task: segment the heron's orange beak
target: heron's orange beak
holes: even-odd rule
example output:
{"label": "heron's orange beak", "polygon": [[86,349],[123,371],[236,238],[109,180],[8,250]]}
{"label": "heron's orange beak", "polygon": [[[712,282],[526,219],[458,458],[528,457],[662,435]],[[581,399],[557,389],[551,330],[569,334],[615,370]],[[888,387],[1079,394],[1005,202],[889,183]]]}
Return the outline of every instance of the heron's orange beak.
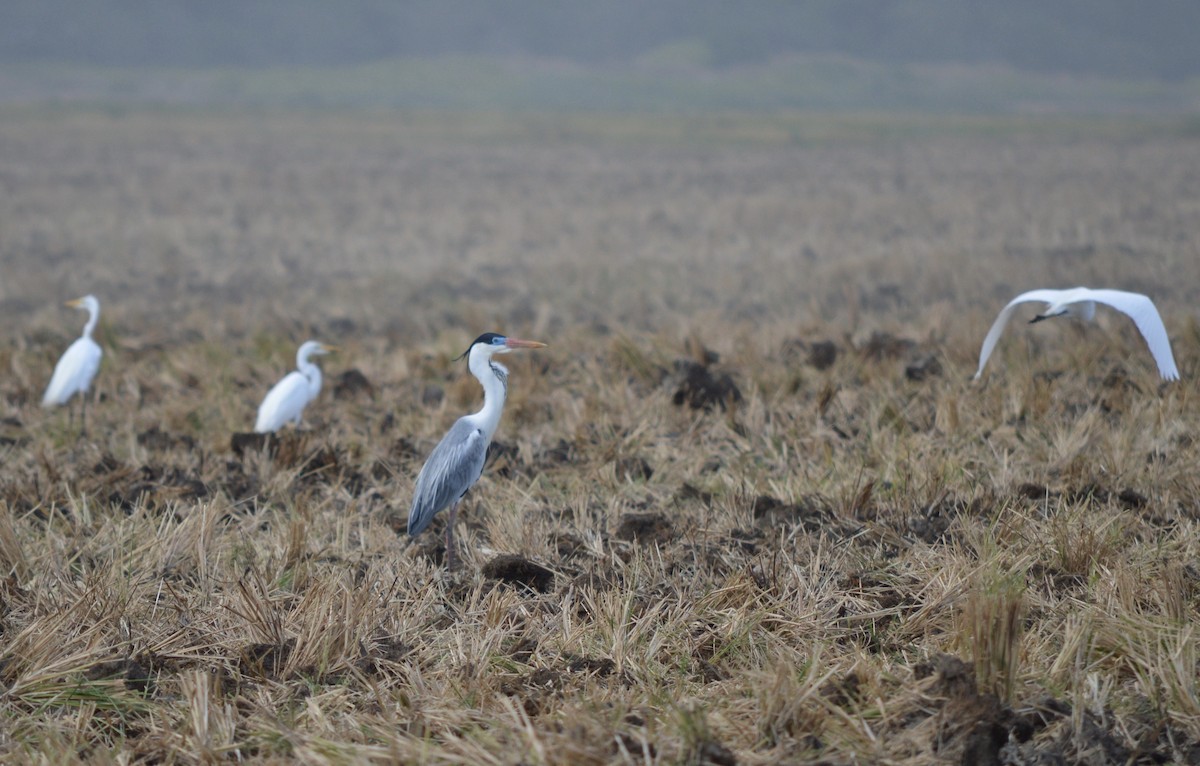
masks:
{"label": "heron's orange beak", "polygon": [[547,344],[541,342],[535,341],[522,340],[513,338],[507,338],[505,342],[506,347],[515,349],[518,348],[526,348],[531,349],[544,348]]}
{"label": "heron's orange beak", "polygon": [[321,351],[328,353],[333,353],[339,351],[339,347],[337,346],[322,344],[321,347]]}
{"label": "heron's orange beak", "polygon": [[65,306],[73,308],[78,308],[82,307],[83,298],[78,298],[65,302]]}

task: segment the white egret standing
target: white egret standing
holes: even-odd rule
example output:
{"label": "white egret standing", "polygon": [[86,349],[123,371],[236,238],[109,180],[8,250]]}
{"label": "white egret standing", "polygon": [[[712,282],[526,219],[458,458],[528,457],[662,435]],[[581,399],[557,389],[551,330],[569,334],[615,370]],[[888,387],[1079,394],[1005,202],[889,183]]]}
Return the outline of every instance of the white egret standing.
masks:
{"label": "white egret standing", "polygon": [[301,415],[307,404],[318,396],[322,385],[321,369],[314,363],[309,361],[309,356],[329,354],[337,348],[312,340],[301,345],[296,356],[297,370],[291,372],[270,389],[259,407],[255,427],[255,432],[264,433],[277,431],[290,421],[299,426]]}
{"label": "white egret standing", "polygon": [[435,448],[418,474],[407,526],[409,536],[415,536],[425,529],[439,511],[449,506],[446,534],[446,561],[449,571],[458,567],[453,538],[457,507],[468,490],[480,477],[484,466],[488,446],[499,423],[506,397],[508,370],[491,357],[520,348],[543,348],[545,343],[510,338],[494,333],[484,333],[477,338],[462,356],[468,357],[468,367],[482,385],[484,392],[484,405],[478,412],[460,418]]}
{"label": "white egret standing", "polygon": [[1045,302],[1048,306],[1030,322],[1034,323],[1057,316],[1076,316],[1088,322],[1094,317],[1097,303],[1108,305],[1131,317],[1147,344],[1157,364],[1160,375],[1165,380],[1178,380],[1179,376],[1166,330],[1158,311],[1150,298],[1141,294],[1116,290],[1078,287],[1064,290],[1037,289],[1022,294],[1013,299],[997,316],[982,345],[976,379],[981,376],[985,365],[1016,306],[1025,302]]}
{"label": "white egret standing", "polygon": [[[78,392],[81,396],[81,427],[86,433],[86,409],[87,393],[100,365],[102,350],[91,336],[97,324],[100,310],[99,301],[91,294],[69,301],[64,305],[87,310],[89,317],[82,334],[64,353],[57,363],[42,400],[42,406],[48,408],[65,404]],[[69,412],[69,422],[73,422],[73,413]]]}

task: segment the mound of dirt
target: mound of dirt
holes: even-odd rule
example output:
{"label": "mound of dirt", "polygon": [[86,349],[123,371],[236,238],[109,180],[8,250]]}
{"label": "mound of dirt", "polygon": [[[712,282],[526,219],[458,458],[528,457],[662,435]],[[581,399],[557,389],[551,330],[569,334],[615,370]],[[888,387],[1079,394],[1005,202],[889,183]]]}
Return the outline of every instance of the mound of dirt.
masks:
{"label": "mound of dirt", "polygon": [[772,496],[762,495],[755,499],[753,509],[755,525],[761,528],[776,529],[785,526],[801,525],[807,532],[817,532],[831,520],[833,514],[828,507],[817,498],[802,498],[801,502],[796,504],[786,503]]}
{"label": "mound of dirt", "polygon": [[717,406],[723,410],[744,400],[740,390],[728,373],[713,373],[709,367],[691,360],[676,360],[675,365],[675,376],[679,381],[672,398],[673,403],[677,406],[687,405],[693,409],[703,409],[710,410]]}
{"label": "mound of dirt", "polygon": [[554,576],[553,572],[521,556],[510,554],[501,554],[485,564],[481,570],[484,577],[513,585],[520,585],[540,593],[548,592],[553,584]]}
{"label": "mound of dirt", "polygon": [[333,397],[338,400],[353,399],[360,395],[365,395],[374,399],[374,387],[363,373],[355,368],[350,368],[341,373],[338,377],[333,387]]}
{"label": "mound of dirt", "polygon": [[280,440],[276,434],[272,433],[239,432],[232,434],[230,446],[233,453],[239,457],[243,457],[246,452],[258,452],[265,448],[269,455],[275,455],[278,451]]}
{"label": "mound of dirt", "polygon": [[497,440],[493,440],[488,447],[486,459],[486,471],[504,478],[509,478],[513,476],[519,464],[519,449],[517,445]]}
{"label": "mound of dirt", "polygon": [[645,544],[666,544],[675,538],[676,534],[672,524],[665,515],[654,513],[629,513],[622,516],[620,523],[615,533],[616,539]]}
{"label": "mound of dirt", "polygon": [[942,375],[942,367],[938,358],[932,354],[927,355],[905,367],[905,375],[906,379],[916,382],[920,382],[932,377],[936,377]]}
{"label": "mound of dirt", "polygon": [[815,342],[809,345],[808,364],[814,368],[821,371],[831,368],[835,364],[838,354],[838,349],[836,345],[833,341],[825,340]]}

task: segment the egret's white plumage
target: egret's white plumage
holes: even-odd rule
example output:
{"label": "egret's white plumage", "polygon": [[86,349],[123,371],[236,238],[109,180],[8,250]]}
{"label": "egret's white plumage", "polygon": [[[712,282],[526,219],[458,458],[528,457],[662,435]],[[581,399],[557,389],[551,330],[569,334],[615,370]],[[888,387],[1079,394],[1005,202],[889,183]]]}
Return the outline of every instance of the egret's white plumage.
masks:
{"label": "egret's white plumage", "polygon": [[495,333],[485,333],[477,338],[464,354],[468,359],[468,367],[484,388],[484,405],[478,412],[460,418],[434,449],[418,475],[408,521],[408,533],[413,537],[425,529],[437,513],[449,505],[450,509],[446,532],[446,561],[448,569],[454,569],[457,563],[453,542],[453,529],[458,504],[471,486],[479,479],[483,469],[488,446],[501,418],[507,390],[508,370],[492,358],[495,354],[507,353],[517,348],[542,348],[544,343],[509,338]]}
{"label": "egret's white plumage", "polygon": [[299,426],[304,407],[318,396],[322,385],[322,376],[319,366],[308,360],[310,356],[327,354],[335,348],[310,339],[301,345],[296,356],[297,370],[289,373],[268,392],[258,410],[255,431],[259,433],[275,432],[290,421]]}
{"label": "egret's white plumage", "polygon": [[42,400],[42,406],[48,408],[67,403],[77,393],[81,394],[86,408],[86,395],[100,365],[102,350],[91,337],[98,321],[100,308],[98,300],[91,294],[69,302],[65,305],[88,310],[89,317],[82,334],[64,353],[57,363]]}
{"label": "egret's white plumage", "polygon": [[1179,376],[1165,327],[1157,309],[1150,298],[1141,294],[1116,290],[1078,287],[1064,290],[1036,289],[1017,296],[999,313],[983,342],[976,379],[981,376],[985,365],[1017,305],[1028,302],[1043,302],[1047,304],[1046,309],[1030,321],[1035,322],[1058,316],[1076,316],[1088,321],[1094,317],[1097,302],[1124,312],[1132,319],[1146,342],[1157,364],[1161,378],[1168,380],[1177,380]]}

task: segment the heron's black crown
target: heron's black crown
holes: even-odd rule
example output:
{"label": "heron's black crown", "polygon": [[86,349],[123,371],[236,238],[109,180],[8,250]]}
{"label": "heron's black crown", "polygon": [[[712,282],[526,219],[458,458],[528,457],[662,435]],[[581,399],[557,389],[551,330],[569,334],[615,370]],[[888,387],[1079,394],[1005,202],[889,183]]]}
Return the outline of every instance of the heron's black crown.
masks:
{"label": "heron's black crown", "polygon": [[478,344],[493,345],[502,345],[507,338],[500,334],[492,332],[488,332],[480,335],[469,345],[468,349],[461,354],[456,360],[467,357],[474,346]]}

